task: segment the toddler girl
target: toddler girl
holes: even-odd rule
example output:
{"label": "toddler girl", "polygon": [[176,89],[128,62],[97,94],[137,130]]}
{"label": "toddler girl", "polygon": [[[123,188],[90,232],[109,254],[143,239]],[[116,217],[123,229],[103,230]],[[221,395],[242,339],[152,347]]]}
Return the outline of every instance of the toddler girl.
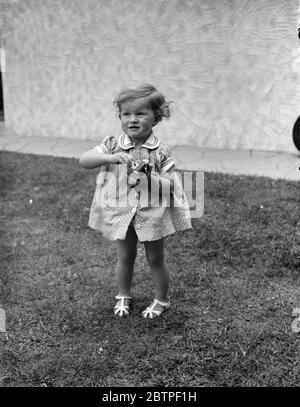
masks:
{"label": "toddler girl", "polygon": [[117,267],[117,281],[118,293],[114,313],[121,317],[129,315],[131,302],[131,289],[134,265],[137,252],[137,241],[143,242],[148,263],[152,274],[155,290],[155,299],[141,314],[146,318],[154,318],[159,316],[170,307],[170,301],[168,297],[169,275],[164,258],[164,238],[174,232],[191,228],[189,208],[179,180],[174,171],[175,161],[171,158],[169,150],[156,136],[153,129],[164,117],[169,118],[169,106],[164,97],[152,85],[143,85],[136,88],[123,90],[113,102],[120,120],[123,133],[119,137],[107,136],[101,144],[83,154],[80,159],[80,166],[89,169],[100,167],[95,194],[90,210],[89,227],[101,231],[104,236],[112,240],[116,240],[118,256]]}

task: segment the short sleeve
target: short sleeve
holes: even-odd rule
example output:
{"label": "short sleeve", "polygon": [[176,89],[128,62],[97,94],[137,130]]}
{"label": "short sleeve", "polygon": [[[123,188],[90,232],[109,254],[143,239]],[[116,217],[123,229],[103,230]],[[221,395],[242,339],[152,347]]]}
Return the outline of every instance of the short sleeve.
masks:
{"label": "short sleeve", "polygon": [[176,165],[176,163],[172,157],[171,158],[171,153],[168,147],[166,146],[161,146],[160,150],[159,148],[160,167],[160,174],[162,174],[166,172]]}
{"label": "short sleeve", "polygon": [[115,149],[116,145],[116,141],[114,137],[115,136],[109,136],[105,138],[100,145],[96,146],[92,149],[92,151],[96,151],[103,154],[112,154]]}

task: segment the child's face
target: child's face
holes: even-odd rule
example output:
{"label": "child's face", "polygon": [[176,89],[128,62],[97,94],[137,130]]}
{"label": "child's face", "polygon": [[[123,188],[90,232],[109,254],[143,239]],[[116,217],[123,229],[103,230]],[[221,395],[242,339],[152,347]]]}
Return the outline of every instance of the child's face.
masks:
{"label": "child's face", "polygon": [[132,140],[136,142],[143,141],[150,135],[152,128],[156,123],[155,116],[153,111],[147,100],[143,99],[137,99],[122,103],[121,108],[120,117],[122,129]]}

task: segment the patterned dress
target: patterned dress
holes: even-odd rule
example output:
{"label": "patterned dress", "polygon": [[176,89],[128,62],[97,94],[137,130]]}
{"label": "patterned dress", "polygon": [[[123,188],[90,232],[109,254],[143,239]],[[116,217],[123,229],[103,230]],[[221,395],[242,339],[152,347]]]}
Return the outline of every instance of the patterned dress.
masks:
{"label": "patterned dress", "polygon": [[[174,188],[171,192],[164,194],[159,191],[149,191],[146,175],[138,186],[132,187],[128,185],[127,165],[108,164],[101,167],[97,179],[95,193],[91,207],[88,225],[93,229],[100,231],[106,237],[112,240],[125,239],[129,225],[134,228],[140,242],[157,240],[181,230],[191,229],[191,224],[189,206],[179,178],[174,174]],[[96,146],[93,150],[105,154],[113,154],[121,152],[131,153],[137,163],[143,159],[148,161],[154,175],[164,174],[175,165],[168,148],[160,142],[158,138],[152,132],[144,144],[137,147],[125,133],[117,138],[113,136],[106,137],[100,145]]]}

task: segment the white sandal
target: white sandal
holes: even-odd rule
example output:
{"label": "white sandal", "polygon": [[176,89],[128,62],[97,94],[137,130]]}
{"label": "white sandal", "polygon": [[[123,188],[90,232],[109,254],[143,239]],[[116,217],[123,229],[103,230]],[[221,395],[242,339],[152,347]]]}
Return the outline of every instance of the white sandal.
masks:
{"label": "white sandal", "polygon": [[119,316],[121,317],[128,316],[129,314],[129,306],[131,305],[125,305],[125,301],[126,299],[130,300],[133,298],[131,297],[118,295],[115,297],[117,300],[121,300],[121,304],[119,305],[115,305],[114,308],[114,314]]}
{"label": "white sandal", "polygon": [[[152,319],[158,317],[164,312],[168,309],[170,308],[170,301],[166,302],[162,302],[156,299],[154,299],[153,303],[145,309],[142,313],[143,317]],[[162,309],[164,310],[156,310],[153,308],[155,308],[157,304],[164,308]]]}

